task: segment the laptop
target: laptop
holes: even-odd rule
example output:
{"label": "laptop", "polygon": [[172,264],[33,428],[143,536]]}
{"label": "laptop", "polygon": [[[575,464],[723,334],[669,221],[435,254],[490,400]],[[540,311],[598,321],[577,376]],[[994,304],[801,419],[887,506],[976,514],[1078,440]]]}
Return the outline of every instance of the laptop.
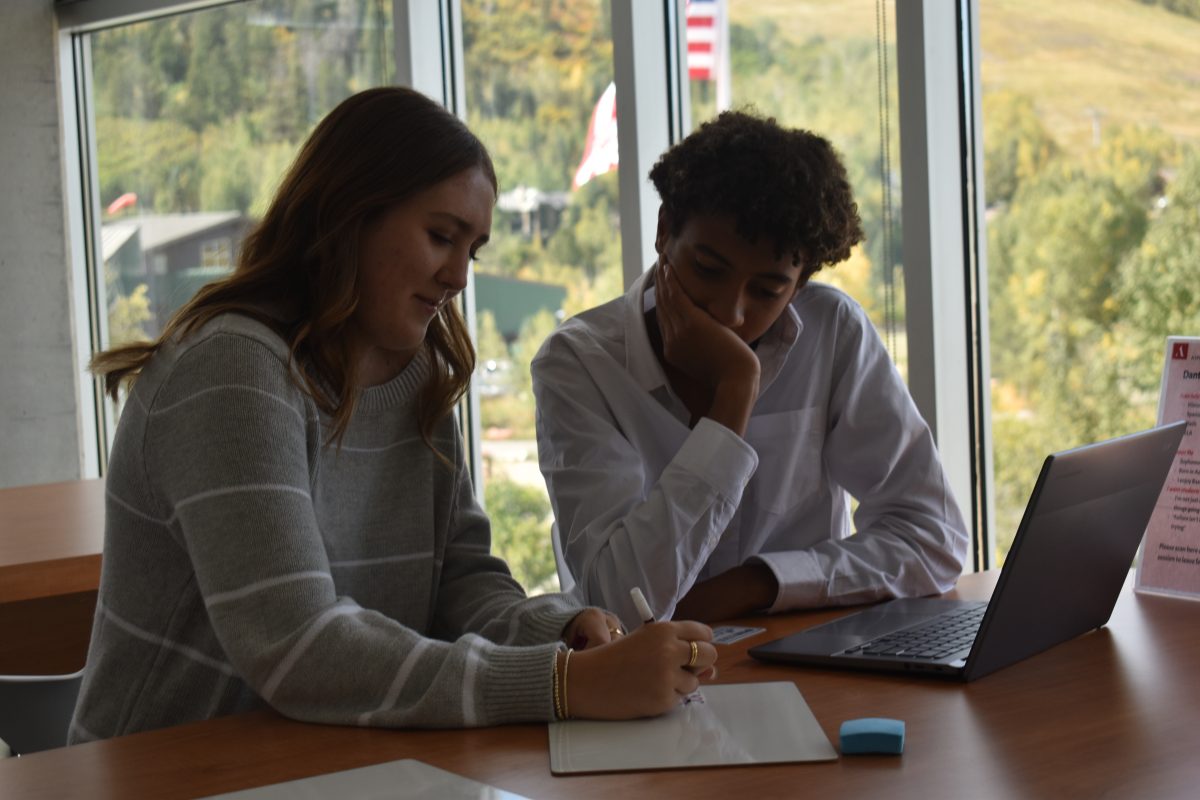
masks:
{"label": "laptop", "polygon": [[1178,422],[1049,455],[1045,460],[990,601],[970,601],[939,598],[905,598],[885,602],[835,620],[749,649],[750,656],[763,661],[941,676],[971,681],[1106,624],[1114,607],[1182,439],[1187,422]]}

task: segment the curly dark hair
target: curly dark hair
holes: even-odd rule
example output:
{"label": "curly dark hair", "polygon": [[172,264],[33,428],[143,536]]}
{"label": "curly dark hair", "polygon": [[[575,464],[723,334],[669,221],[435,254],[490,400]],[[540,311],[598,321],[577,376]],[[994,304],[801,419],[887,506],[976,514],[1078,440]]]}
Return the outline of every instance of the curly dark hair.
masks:
{"label": "curly dark hair", "polygon": [[704,213],[734,218],[737,233],[753,243],[763,237],[775,243],[779,257],[791,252],[793,263],[801,266],[801,286],[822,267],[835,265],[849,257],[851,247],[863,239],[861,222],[844,166],[830,142],[807,130],[783,128],[776,120],[742,110],[723,112],[665,152],[648,173],[660,196],[671,234],[677,234],[690,217]]}

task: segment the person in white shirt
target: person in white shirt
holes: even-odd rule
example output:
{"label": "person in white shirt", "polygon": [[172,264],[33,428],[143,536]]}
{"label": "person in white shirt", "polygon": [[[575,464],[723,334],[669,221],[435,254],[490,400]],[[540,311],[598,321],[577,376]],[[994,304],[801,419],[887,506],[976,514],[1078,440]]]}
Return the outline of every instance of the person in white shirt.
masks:
{"label": "person in white shirt", "polygon": [[625,295],[568,320],[547,339],[532,363],[540,466],[550,493],[563,557],[584,600],[616,612],[628,626],[638,621],[628,590],[641,586],[656,617],[716,621],[755,612],[858,603],[947,591],[961,573],[969,538],[928,429],[871,322],[858,303],[836,288],[809,280],[818,270],[845,260],[863,233],[843,164],[828,140],[740,110],[722,113],[666,152],[649,173],[661,199],[655,245],[659,258]]}

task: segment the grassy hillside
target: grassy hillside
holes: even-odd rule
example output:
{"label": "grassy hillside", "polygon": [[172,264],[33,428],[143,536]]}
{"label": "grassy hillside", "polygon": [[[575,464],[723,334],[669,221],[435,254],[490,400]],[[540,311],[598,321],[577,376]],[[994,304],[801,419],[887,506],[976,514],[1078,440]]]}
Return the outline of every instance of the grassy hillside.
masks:
{"label": "grassy hillside", "polygon": [[984,91],[1007,89],[1033,96],[1040,116],[1059,142],[1072,149],[1089,144],[1092,136],[1092,109],[1099,113],[1101,125],[1130,121],[1161,128],[1178,139],[1200,141],[1200,22],[1129,0],[1056,0],[982,0],[981,4],[982,76]]}
{"label": "grassy hillside", "polygon": [[[1179,139],[1200,141],[1200,22],[1131,0],[980,0],[983,91],[1007,89],[1034,97],[1040,115],[1057,140],[1069,149],[1084,147],[1091,142],[1093,109],[1103,125],[1134,121],[1161,128]],[[796,2],[792,0],[730,0],[732,21],[753,27],[760,18],[772,19],[789,38],[799,41],[812,37],[875,37],[875,4],[866,0],[835,2]]]}

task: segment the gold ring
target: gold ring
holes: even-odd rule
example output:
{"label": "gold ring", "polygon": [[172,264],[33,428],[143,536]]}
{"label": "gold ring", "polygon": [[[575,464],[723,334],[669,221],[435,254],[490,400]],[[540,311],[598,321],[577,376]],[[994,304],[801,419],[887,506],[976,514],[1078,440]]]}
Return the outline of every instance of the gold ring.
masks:
{"label": "gold ring", "polygon": [[611,636],[615,637],[625,635],[625,631],[620,627],[609,627],[608,629]]}
{"label": "gold ring", "polygon": [[693,640],[689,642],[691,651],[689,660],[686,666],[689,669],[695,666],[698,659],[699,651],[697,642]]}

